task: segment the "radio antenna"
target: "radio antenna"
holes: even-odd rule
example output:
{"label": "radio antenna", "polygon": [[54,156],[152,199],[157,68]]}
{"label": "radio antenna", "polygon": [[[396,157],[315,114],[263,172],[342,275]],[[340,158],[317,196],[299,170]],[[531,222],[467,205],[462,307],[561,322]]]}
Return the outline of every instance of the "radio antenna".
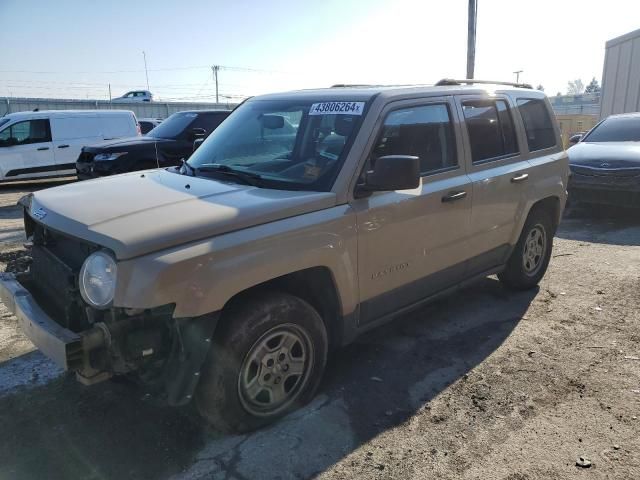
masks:
{"label": "radio antenna", "polygon": [[157,167],[158,169],[160,168],[159,161],[157,145],[157,140],[154,141],[155,153]]}

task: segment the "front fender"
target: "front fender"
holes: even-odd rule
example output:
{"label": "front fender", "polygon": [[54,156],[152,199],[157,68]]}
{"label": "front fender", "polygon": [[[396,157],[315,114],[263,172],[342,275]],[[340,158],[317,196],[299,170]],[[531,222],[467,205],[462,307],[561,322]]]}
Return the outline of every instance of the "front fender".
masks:
{"label": "front fender", "polygon": [[335,282],[343,315],[350,313],[356,308],[358,298],[356,261],[357,255],[357,244],[355,215],[347,204],[248,228],[120,262],[118,266],[118,283],[113,305],[128,308],[148,308],[175,302],[174,317],[194,317],[221,310],[229,299],[246,289],[290,273],[313,267],[325,267],[329,269]]}

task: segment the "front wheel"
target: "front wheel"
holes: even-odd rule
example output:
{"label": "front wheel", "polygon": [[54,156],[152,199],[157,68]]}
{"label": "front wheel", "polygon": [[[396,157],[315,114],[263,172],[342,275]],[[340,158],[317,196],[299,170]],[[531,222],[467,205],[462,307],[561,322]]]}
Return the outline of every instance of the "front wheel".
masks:
{"label": "front wheel", "polygon": [[499,280],[509,288],[520,290],[532,288],[537,285],[544,275],[547,269],[551,256],[554,232],[553,223],[550,215],[546,210],[538,209],[532,211],[526,221],[518,241],[507,263],[505,270],[498,275]]}
{"label": "front wheel", "polygon": [[317,311],[300,298],[284,293],[265,292],[239,305],[233,306],[223,314],[220,330],[216,334],[202,373],[201,381],[196,392],[196,405],[200,413],[215,427],[223,431],[244,432],[254,430],[274,421],[308,402],[313,396],[320,382],[327,358],[327,333],[323,322]]}

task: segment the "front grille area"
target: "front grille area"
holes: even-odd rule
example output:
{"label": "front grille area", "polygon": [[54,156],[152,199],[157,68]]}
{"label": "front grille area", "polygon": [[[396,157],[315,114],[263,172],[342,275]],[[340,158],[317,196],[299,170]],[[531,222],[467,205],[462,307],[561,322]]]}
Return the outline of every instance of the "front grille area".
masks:
{"label": "front grille area", "polygon": [[92,162],[96,154],[95,153],[82,151],[80,155],[77,160],[79,162],[83,163],[87,163]]}
{"label": "front grille area", "polygon": [[640,192],[623,191],[595,189],[588,189],[574,188],[569,191],[570,198],[575,201],[588,203],[627,207],[640,207]]}
{"label": "front grille area", "polygon": [[628,167],[616,167],[613,165],[607,168],[603,168],[598,166],[591,166],[571,165],[571,171],[577,174],[589,176],[618,177],[640,177],[640,168]]}
{"label": "front grille area", "polygon": [[77,332],[86,326],[87,320],[83,305],[78,289],[78,274],[84,260],[92,251],[92,247],[84,242],[51,231],[36,223],[33,236],[32,259],[30,274],[30,280],[35,295],[41,299],[52,317],[63,326]]}

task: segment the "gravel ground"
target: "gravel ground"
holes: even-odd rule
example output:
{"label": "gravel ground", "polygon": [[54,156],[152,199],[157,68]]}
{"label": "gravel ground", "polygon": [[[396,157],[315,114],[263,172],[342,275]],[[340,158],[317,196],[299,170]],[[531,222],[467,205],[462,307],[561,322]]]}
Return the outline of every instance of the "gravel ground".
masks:
{"label": "gravel ground", "polygon": [[[190,408],[165,408],[129,385],[111,382],[84,388],[37,353],[16,328],[15,320],[0,303],[0,428],[0,478],[281,479],[408,478],[533,480],[538,479],[640,479],[640,223],[637,213],[626,214],[611,210],[597,213],[577,211],[564,220],[556,238],[551,266],[539,289],[516,294],[504,290],[494,277],[485,279],[452,298],[444,299],[372,332],[332,356],[323,386],[312,404],[271,427],[249,435],[225,436],[207,429]],[[23,192],[42,186],[35,184],[0,188],[0,270],[20,268],[22,234],[19,210],[11,206]]]}

